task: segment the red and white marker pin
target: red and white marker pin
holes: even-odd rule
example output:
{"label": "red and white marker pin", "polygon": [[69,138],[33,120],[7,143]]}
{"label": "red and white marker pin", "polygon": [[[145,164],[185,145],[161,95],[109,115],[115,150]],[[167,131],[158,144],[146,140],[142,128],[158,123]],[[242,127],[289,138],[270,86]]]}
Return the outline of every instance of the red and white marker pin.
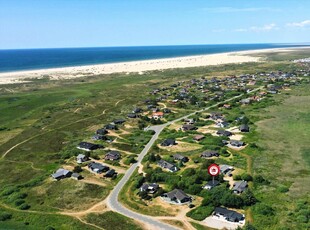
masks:
{"label": "red and white marker pin", "polygon": [[216,164],[211,164],[208,168],[208,172],[210,176],[211,174],[213,183],[214,185],[214,177],[218,175],[219,175],[220,171],[220,167]]}
{"label": "red and white marker pin", "polygon": [[216,164],[212,164],[208,167],[208,171],[209,175],[214,176],[212,177],[219,175],[220,171],[220,167]]}

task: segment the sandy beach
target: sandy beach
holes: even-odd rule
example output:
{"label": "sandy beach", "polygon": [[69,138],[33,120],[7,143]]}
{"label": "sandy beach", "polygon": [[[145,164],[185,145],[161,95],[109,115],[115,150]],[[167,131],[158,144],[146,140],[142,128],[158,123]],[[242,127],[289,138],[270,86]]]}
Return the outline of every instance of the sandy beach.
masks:
{"label": "sandy beach", "polygon": [[305,49],[310,47],[299,47],[297,48],[290,48],[268,49],[234,52],[203,55],[172,58],[157,59],[138,61],[123,62],[117,63],[91,65],[70,67],[43,69],[37,70],[21,71],[0,73],[0,84],[9,84],[25,82],[29,79],[48,77],[53,80],[65,79],[69,79],[81,77],[92,76],[101,74],[122,73],[130,73],[135,72],[142,73],[146,71],[171,69],[176,68],[197,67],[204,66],[237,63],[254,62],[264,61],[259,57],[255,57],[256,54],[267,52],[284,51],[291,51],[302,48]]}

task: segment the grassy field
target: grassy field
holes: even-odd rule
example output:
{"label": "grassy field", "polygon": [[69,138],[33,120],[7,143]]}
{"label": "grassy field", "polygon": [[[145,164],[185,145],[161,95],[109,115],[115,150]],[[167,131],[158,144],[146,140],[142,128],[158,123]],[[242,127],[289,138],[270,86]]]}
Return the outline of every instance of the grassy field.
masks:
{"label": "grassy field", "polygon": [[38,210],[42,209],[44,210],[49,207],[55,210],[79,211],[88,209],[90,207],[104,199],[105,199],[109,192],[109,190],[103,187],[93,184],[89,184],[68,179],[68,180],[57,181],[53,181],[45,183],[30,190],[26,202],[34,209]]}
{"label": "grassy field", "polygon": [[96,228],[85,224],[74,218],[62,215],[52,214],[48,214],[37,212],[39,213],[34,213],[26,211],[8,209],[0,205],[0,217],[4,213],[10,214],[11,218],[4,221],[0,221],[0,230],[27,230],[48,229],[71,230],[80,229],[91,230],[95,230],[99,228]]}
{"label": "grassy field", "polygon": [[291,91],[276,97],[280,104],[265,109],[265,116],[270,118],[257,122],[258,144],[262,149],[262,151],[253,155],[253,171],[263,175],[272,183],[268,186],[261,186],[256,189],[259,200],[263,203],[272,208],[273,215],[266,218],[261,209],[260,204],[258,208],[254,206],[254,223],[260,229],[268,227],[268,229],[306,229],[310,227],[308,220],[310,211],[309,206],[310,198],[309,194],[310,188],[310,170],[309,157],[310,147],[309,143],[310,131],[310,98],[309,85],[298,87]]}
{"label": "grassy field", "polygon": [[190,223],[195,229],[200,230],[213,230],[213,228],[211,228],[198,224],[194,222],[190,222]]}
{"label": "grassy field", "polygon": [[285,51],[273,52],[268,52],[252,55],[255,56],[261,57],[270,61],[280,62],[278,61],[288,61],[297,59],[308,58],[310,55],[310,50],[308,49],[303,49],[305,50],[300,49],[300,50],[291,51],[289,52]]}
{"label": "grassy field", "polygon": [[101,227],[105,229],[126,230],[142,230],[143,228],[139,225],[130,219],[124,216],[114,212],[109,211],[102,214],[90,214],[86,216],[86,221],[91,223],[95,223],[96,225]]}

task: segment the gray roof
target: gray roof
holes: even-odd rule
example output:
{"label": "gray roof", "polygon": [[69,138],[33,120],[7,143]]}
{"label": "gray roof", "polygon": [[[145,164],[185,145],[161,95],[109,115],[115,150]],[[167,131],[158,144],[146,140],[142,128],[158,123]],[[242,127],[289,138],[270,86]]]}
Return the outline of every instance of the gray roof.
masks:
{"label": "gray roof", "polygon": [[119,159],[121,156],[120,152],[116,151],[113,150],[113,151],[108,152],[105,156],[105,158],[113,159],[116,160],[114,159]]}
{"label": "gray roof", "polygon": [[78,178],[80,177],[80,174],[76,173],[73,173],[71,176],[71,177]]}
{"label": "gray roof", "polygon": [[173,155],[174,159],[178,160],[182,160],[187,159],[187,157],[180,154],[175,154]]}
{"label": "gray roof", "polygon": [[77,159],[85,159],[87,157],[83,154],[78,154]]}
{"label": "gray roof", "polygon": [[217,133],[219,135],[226,136],[230,136],[233,134],[229,131],[225,130],[218,130]]}
{"label": "gray roof", "polygon": [[207,150],[209,151],[205,151],[199,156],[204,157],[208,157],[219,156],[219,153],[217,151]]}
{"label": "gray roof", "polygon": [[168,169],[172,171],[174,171],[174,169],[175,167],[178,171],[178,168],[173,164],[161,159],[158,163],[159,166],[163,168]]}
{"label": "gray roof", "polygon": [[87,142],[80,142],[78,146],[78,148],[88,150],[93,150],[103,147],[100,145]]}
{"label": "gray roof", "polygon": [[191,197],[186,194],[186,193],[179,189],[175,189],[171,191],[166,194],[168,198],[169,197],[171,199],[176,199],[181,201],[182,200],[185,198],[189,198]]}
{"label": "gray roof", "polygon": [[208,181],[204,187],[209,186],[210,187],[214,187],[220,184],[220,183],[217,179],[216,181],[215,179],[213,184],[213,180],[209,181]]}
{"label": "gray roof", "polygon": [[236,222],[244,219],[244,216],[241,214],[235,211],[220,207],[216,207],[214,212],[217,214],[223,215],[227,220]]}
{"label": "gray roof", "polygon": [[181,127],[185,130],[193,130],[197,128],[193,125],[189,124],[185,124]]}
{"label": "gray roof", "polygon": [[220,172],[222,173],[226,173],[226,172],[231,170],[234,168],[232,166],[226,165],[220,165]]}
{"label": "gray roof", "polygon": [[106,169],[110,168],[99,163],[93,162],[92,162],[88,164],[88,167],[92,170],[96,170],[101,171],[105,169]]}
{"label": "gray roof", "polygon": [[175,139],[168,139],[164,140],[161,144],[161,146],[168,146],[176,144],[175,143]]}
{"label": "gray roof", "polygon": [[249,131],[249,126],[246,124],[242,124],[239,129],[241,129],[239,130]]}
{"label": "gray roof", "polygon": [[149,183],[151,184],[145,183],[140,187],[141,192],[142,191],[155,190],[157,190],[159,187],[159,185],[155,183]]}
{"label": "gray roof", "polygon": [[237,140],[231,140],[230,143],[232,146],[243,146],[244,144],[244,142]]}
{"label": "gray roof", "polygon": [[60,177],[64,177],[69,175],[71,172],[68,170],[62,168],[58,169],[53,175],[52,173],[52,177],[56,179]]}
{"label": "gray roof", "polygon": [[233,187],[232,190],[238,192],[238,193],[242,193],[247,187],[247,182],[245,181],[239,181],[235,182]]}

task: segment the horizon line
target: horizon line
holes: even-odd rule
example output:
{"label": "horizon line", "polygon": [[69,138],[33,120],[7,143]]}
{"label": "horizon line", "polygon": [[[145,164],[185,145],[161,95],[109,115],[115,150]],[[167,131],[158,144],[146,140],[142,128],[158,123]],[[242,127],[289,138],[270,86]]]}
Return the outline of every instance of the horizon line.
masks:
{"label": "horizon line", "polygon": [[310,45],[310,42],[306,42],[288,43],[271,43],[265,42],[267,43],[262,42],[264,43],[227,43],[199,44],[192,44],[174,45],[170,44],[169,46],[168,44],[162,45],[134,45],[130,46],[126,45],[114,46],[85,46],[59,47],[47,47],[27,48],[10,48],[4,49],[0,48],[0,51],[13,50],[22,50],[51,49],[64,49],[91,48],[118,48],[143,47],[159,47],[178,46],[193,46],[212,45],[258,45],[262,44],[262,45],[266,44],[279,45],[297,45],[295,46],[304,45]]}

